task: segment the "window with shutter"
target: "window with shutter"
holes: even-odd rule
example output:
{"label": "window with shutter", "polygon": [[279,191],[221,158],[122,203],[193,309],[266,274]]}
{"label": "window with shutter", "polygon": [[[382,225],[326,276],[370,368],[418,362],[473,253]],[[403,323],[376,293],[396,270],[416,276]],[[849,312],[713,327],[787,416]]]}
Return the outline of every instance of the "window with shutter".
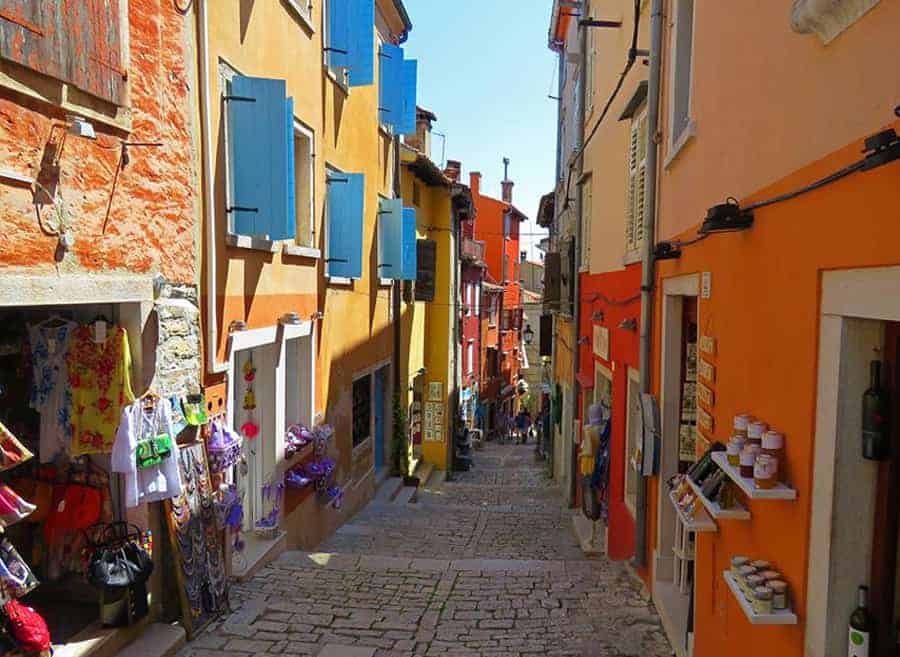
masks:
{"label": "window with shutter", "polygon": [[128,24],[121,10],[120,0],[65,1],[57,0],[3,0],[0,4],[0,57],[70,85],[91,95],[117,105],[124,105],[127,77],[123,62],[123,27]]}
{"label": "window with shutter", "polygon": [[297,241],[300,246],[315,247],[315,226],[314,222],[315,206],[315,145],[314,132],[295,119],[293,140],[295,169],[294,181],[296,216],[296,229]]}
{"label": "window with shutter", "polygon": [[379,76],[379,119],[381,123],[393,129],[396,134],[412,134],[416,132],[417,69],[417,60],[406,60],[404,49],[389,43],[382,43],[379,50],[380,71]]}
{"label": "window with shutter", "polygon": [[342,83],[346,83],[350,86],[367,86],[374,83],[375,35],[375,17],[374,0],[327,0],[325,8],[326,19],[325,48],[327,66],[338,78]]}
{"label": "window with shutter", "polygon": [[561,255],[557,252],[551,252],[546,255],[545,260],[545,267],[544,303],[550,306],[550,310],[557,310],[560,299]]}
{"label": "window with shutter", "polygon": [[435,298],[437,243],[433,240],[421,239],[416,242],[417,254],[417,273],[415,291],[415,300],[430,302]]}
{"label": "window with shutter", "polygon": [[644,235],[645,195],[647,141],[647,116],[645,111],[632,121],[629,160],[626,219],[626,252],[634,252],[640,248]]}
{"label": "window with shutter", "polygon": [[692,53],[693,41],[694,0],[675,0],[674,15],[675,23],[671,33],[672,37],[671,49],[674,54],[671,76],[672,90],[670,112],[670,149],[678,149],[688,135],[687,131],[690,123]]}
{"label": "window with shutter", "polygon": [[378,224],[378,276],[383,279],[404,280],[415,280],[417,275],[416,266],[416,213],[414,209],[403,207],[401,199],[381,199]]}
{"label": "window with shutter", "polygon": [[345,173],[329,170],[327,177],[326,227],[327,253],[326,257],[327,275],[332,278],[347,279],[358,279],[362,277],[362,249],[365,181],[364,174]]}
{"label": "window with shutter", "polygon": [[224,97],[227,107],[227,125],[229,188],[226,211],[230,218],[230,229],[234,234],[255,236],[272,240],[293,239],[296,233],[296,219],[293,100],[286,97],[286,82],[282,80],[234,76],[229,85],[229,93]]}
{"label": "window with shutter", "polygon": [[553,335],[553,315],[546,313],[540,317],[540,356],[544,356],[548,357],[552,356]]}

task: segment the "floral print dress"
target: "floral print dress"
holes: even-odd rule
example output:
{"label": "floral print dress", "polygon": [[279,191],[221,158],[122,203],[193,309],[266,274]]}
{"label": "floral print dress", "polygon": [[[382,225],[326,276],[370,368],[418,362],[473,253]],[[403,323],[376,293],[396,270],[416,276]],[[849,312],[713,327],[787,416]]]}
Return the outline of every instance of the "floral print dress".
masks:
{"label": "floral print dress", "polygon": [[131,384],[131,357],[125,329],[114,326],[103,343],[95,342],[92,326],[80,326],[72,334],[67,360],[69,384],[72,396],[72,436],[70,456],[111,453],[116,436],[122,408],[134,400]]}
{"label": "floral print dress", "polygon": [[52,462],[57,456],[68,449],[72,434],[71,414],[72,398],[67,379],[67,356],[70,337],[79,326],[73,322],[69,322],[57,327],[45,327],[38,325],[29,328],[33,377],[30,393],[30,407],[40,414],[39,443],[39,456],[42,463]]}

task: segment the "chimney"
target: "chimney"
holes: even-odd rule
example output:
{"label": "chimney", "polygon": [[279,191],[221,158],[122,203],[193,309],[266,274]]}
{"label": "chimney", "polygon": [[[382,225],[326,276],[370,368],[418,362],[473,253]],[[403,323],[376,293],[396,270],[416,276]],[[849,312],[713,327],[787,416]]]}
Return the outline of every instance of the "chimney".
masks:
{"label": "chimney", "polygon": [[502,186],[502,199],[504,203],[512,204],[512,194],[514,183],[509,179],[508,172],[510,162],[509,158],[505,157],[503,158],[504,172],[504,178],[501,184]]}
{"label": "chimney", "polygon": [[417,107],[416,114],[416,134],[404,135],[404,142],[408,145],[425,155],[427,158],[431,159],[431,139],[433,122],[436,121],[437,116],[425,108]]}
{"label": "chimney", "polygon": [[446,168],[444,172],[447,177],[453,182],[458,182],[460,178],[461,174],[461,162],[454,160],[447,160]]}
{"label": "chimney", "polygon": [[502,199],[504,203],[512,204],[512,198],[514,183],[510,180],[505,180],[501,182],[502,188]]}
{"label": "chimney", "polygon": [[480,196],[480,192],[481,172],[470,172],[470,186],[473,197]]}

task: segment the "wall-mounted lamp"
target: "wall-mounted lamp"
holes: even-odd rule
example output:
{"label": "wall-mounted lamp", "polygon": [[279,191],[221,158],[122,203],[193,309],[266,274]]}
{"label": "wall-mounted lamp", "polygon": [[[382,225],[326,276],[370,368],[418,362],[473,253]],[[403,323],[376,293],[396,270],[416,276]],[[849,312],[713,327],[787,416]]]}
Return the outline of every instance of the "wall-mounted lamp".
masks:
{"label": "wall-mounted lamp", "polygon": [[594,311],[592,314],[591,318],[593,322],[600,322],[604,321],[605,317],[604,313],[601,311]]}
{"label": "wall-mounted lamp", "polygon": [[656,244],[654,251],[654,260],[664,260],[677,259],[681,257],[682,253],[680,246],[676,243],[668,241],[664,241]]}
{"label": "wall-mounted lamp", "polygon": [[419,369],[417,373],[419,376],[423,376],[426,374],[427,370],[427,368],[423,367]]}
{"label": "wall-mounted lamp", "polygon": [[283,325],[298,325],[302,323],[300,316],[295,312],[289,312],[279,317],[279,323]]}
{"label": "wall-mounted lamp", "polygon": [[531,327],[530,324],[526,324],[526,327],[523,333],[524,343],[528,346],[532,345],[534,338],[534,332]]}
{"label": "wall-mounted lamp", "polygon": [[634,318],[628,318],[621,321],[618,326],[621,329],[632,331],[635,331],[637,328],[637,320]]}
{"label": "wall-mounted lamp", "polygon": [[753,226],[753,212],[742,210],[736,199],[728,198],[726,203],[713,206],[707,212],[707,216],[698,232],[702,235],[719,232],[730,232],[748,229]]}
{"label": "wall-mounted lamp", "polygon": [[67,115],[67,133],[71,135],[94,140],[96,139],[96,133],[92,124],[84,118],[76,115]]}
{"label": "wall-mounted lamp", "polygon": [[247,325],[245,321],[241,320],[234,320],[229,324],[228,331],[230,333],[241,332],[247,330]]}

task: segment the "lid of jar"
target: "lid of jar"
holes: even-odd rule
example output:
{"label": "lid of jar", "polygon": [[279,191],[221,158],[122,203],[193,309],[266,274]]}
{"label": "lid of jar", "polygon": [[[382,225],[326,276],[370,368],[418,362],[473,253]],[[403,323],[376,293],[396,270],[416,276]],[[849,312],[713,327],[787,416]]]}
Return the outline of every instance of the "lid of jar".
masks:
{"label": "lid of jar", "polygon": [[768,599],[772,597],[773,592],[771,588],[767,586],[761,586],[753,589],[754,596],[758,599],[764,600]]}
{"label": "lid of jar", "polygon": [[747,429],[748,436],[756,438],[761,438],[763,434],[768,428],[767,423],[760,421],[755,421],[750,423]]}
{"label": "lid of jar", "polygon": [[753,575],[757,572],[756,568],[750,565],[744,565],[739,568],[739,575],[743,577],[747,577],[748,576]]}
{"label": "lid of jar", "polygon": [[735,455],[739,454],[742,448],[741,444],[731,441],[726,445],[726,453],[729,455]]}
{"label": "lid of jar", "polygon": [[777,571],[771,570],[766,570],[759,573],[766,580],[780,580],[781,576]]}
{"label": "lid of jar", "polygon": [[734,417],[733,424],[734,428],[740,430],[747,430],[752,418],[749,414],[739,414]]}
{"label": "lid of jar", "polygon": [[775,431],[766,431],[762,437],[762,447],[765,449],[776,450],[782,448],[784,443],[784,435]]}
{"label": "lid of jar", "polygon": [[767,586],[774,592],[779,593],[784,593],[787,589],[787,583],[781,580],[772,580],[767,582]]}
{"label": "lid of jar", "polygon": [[771,563],[765,560],[756,560],[752,561],[750,565],[758,570],[762,571],[769,570]]}
{"label": "lid of jar", "polygon": [[754,465],[758,450],[748,448],[751,446],[745,446],[740,455],[740,464],[744,466],[752,466]]}
{"label": "lid of jar", "polygon": [[764,584],[765,580],[761,576],[757,574],[750,574],[745,577],[745,581],[750,588],[755,588]]}
{"label": "lid of jar", "polygon": [[737,566],[749,564],[751,558],[744,556],[737,555],[732,557],[731,561],[733,565],[739,565]]}

